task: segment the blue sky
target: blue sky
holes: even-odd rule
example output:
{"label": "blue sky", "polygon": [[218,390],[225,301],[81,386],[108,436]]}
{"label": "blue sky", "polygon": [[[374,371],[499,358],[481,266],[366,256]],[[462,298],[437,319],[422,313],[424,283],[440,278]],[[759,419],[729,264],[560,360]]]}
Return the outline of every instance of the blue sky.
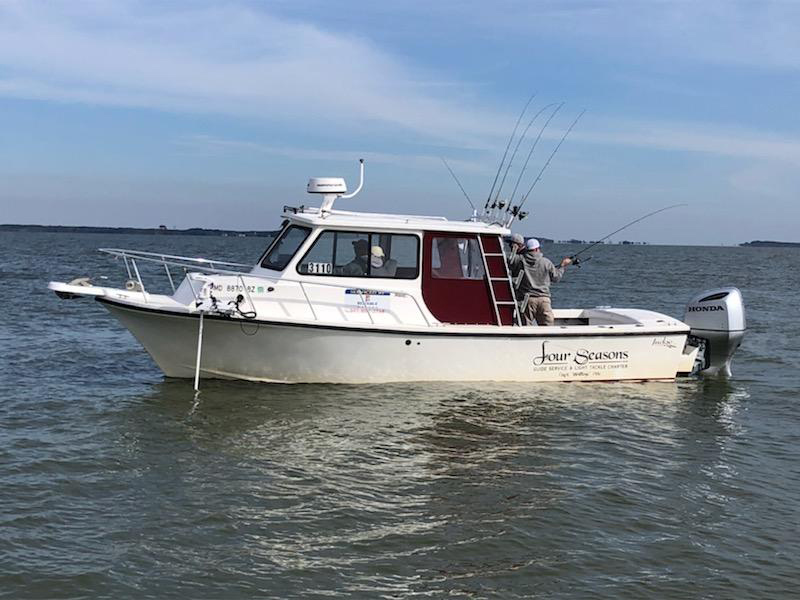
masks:
{"label": "blue sky", "polygon": [[357,157],[367,158],[366,189],[341,208],[466,216],[468,206],[438,158],[446,157],[475,201],[483,202],[518,112],[533,91],[535,110],[551,102],[566,102],[535,152],[529,174],[532,179],[567,126],[582,109],[588,109],[527,203],[532,215],[520,225],[520,232],[555,237],[597,238],[629,220],[666,205],[685,201],[690,206],[663,213],[623,233],[621,238],[662,243],[727,244],[754,239],[800,240],[800,116],[800,2],[533,1],[529,2],[333,2],[39,2],[0,0],[0,222],[16,223],[248,228],[273,228],[283,204],[309,203],[304,187],[309,175],[343,175],[356,184]]}

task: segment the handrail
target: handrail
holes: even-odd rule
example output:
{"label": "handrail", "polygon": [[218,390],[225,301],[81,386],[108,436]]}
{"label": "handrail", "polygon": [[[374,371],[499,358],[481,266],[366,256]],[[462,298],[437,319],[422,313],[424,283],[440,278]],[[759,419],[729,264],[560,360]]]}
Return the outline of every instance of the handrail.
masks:
{"label": "handrail", "polygon": [[139,287],[142,293],[145,303],[147,303],[147,293],[146,291],[136,263],[134,259],[131,260],[135,272],[137,281],[138,281]]}
{"label": "handrail", "polygon": [[[366,289],[354,285],[341,284],[319,281],[308,281],[284,277],[269,276],[263,274],[220,268],[212,265],[225,265],[252,268],[252,265],[207,259],[112,248],[100,248],[99,251],[119,258],[123,258],[127,268],[129,259],[133,266],[137,280],[146,301],[146,294],[144,285],[136,265],[136,260],[161,264],[165,266],[191,267],[203,273],[235,276],[240,280],[250,305],[255,311],[255,305],[251,299],[243,277],[249,277],[274,282],[284,282],[298,284],[303,295],[315,320],[320,320],[304,287],[308,285],[346,289],[356,288],[369,318],[371,323],[375,325],[375,320],[366,302],[364,293],[375,292],[388,292],[398,297],[407,297],[411,299],[428,327],[433,326],[415,296],[406,292],[370,286]],[[189,285],[193,295],[198,300],[193,286]]]}
{"label": "handrail", "polygon": [[252,268],[252,265],[247,264],[214,260],[197,257],[197,258],[141,251],[113,248],[99,248],[98,251],[120,257],[140,258],[143,260],[154,260],[145,257],[157,257],[163,259],[167,258],[187,262],[192,262],[200,264],[207,263],[213,266],[214,264]]}

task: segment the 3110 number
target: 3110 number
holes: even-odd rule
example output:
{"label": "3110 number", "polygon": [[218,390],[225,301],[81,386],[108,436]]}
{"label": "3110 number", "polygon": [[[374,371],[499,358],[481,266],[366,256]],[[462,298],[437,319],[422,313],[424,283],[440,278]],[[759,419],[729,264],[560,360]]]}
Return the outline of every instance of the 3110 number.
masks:
{"label": "3110 number", "polygon": [[307,273],[312,274],[327,275],[332,274],[332,263],[309,262],[307,266]]}

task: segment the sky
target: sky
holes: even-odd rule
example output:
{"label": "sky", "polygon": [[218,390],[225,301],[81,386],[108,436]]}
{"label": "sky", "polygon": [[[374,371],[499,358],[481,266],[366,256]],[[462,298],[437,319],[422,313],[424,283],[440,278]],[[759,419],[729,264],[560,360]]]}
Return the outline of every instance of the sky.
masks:
{"label": "sky", "polygon": [[[242,229],[275,229],[284,205],[317,204],[304,190],[310,176],[343,176],[354,189],[358,176],[357,158],[366,158],[366,183],[359,196],[336,203],[342,209],[468,217],[471,209],[440,160],[445,157],[476,205],[483,206],[513,127],[528,98],[536,93],[523,124],[551,103],[564,103],[540,138],[518,188],[528,188],[573,120],[586,110],[525,202],[531,216],[514,227],[523,234],[594,240],[645,214],[671,204],[686,203],[633,226],[615,238],[669,244],[732,244],[755,239],[800,241],[800,2],[568,0],[355,3],[332,1],[219,2],[55,1],[0,0],[0,223]],[[501,193],[508,198],[529,150],[551,109],[532,123]]]}

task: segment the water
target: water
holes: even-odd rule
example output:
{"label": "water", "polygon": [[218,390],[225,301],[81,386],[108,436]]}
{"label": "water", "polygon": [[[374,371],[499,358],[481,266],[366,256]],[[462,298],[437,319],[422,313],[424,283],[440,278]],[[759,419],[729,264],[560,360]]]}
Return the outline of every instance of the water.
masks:
{"label": "water", "polygon": [[[0,324],[0,598],[140,597],[391,598],[423,597],[576,598],[796,597],[800,552],[800,491],[798,393],[797,249],[608,246],[554,288],[554,306],[610,304],[651,308],[679,316],[691,293],[726,283],[741,287],[748,307],[749,333],[735,360],[733,379],[644,384],[403,384],[364,386],[288,386],[206,381],[196,405],[189,382],[165,380],[134,339],[95,302],[58,300],[46,287],[47,280],[108,273],[119,283],[122,266],[94,251],[101,246],[131,247],[253,263],[263,248],[260,239],[1,233],[0,282],[8,300]],[[547,254],[559,259],[569,248],[550,247]]]}

